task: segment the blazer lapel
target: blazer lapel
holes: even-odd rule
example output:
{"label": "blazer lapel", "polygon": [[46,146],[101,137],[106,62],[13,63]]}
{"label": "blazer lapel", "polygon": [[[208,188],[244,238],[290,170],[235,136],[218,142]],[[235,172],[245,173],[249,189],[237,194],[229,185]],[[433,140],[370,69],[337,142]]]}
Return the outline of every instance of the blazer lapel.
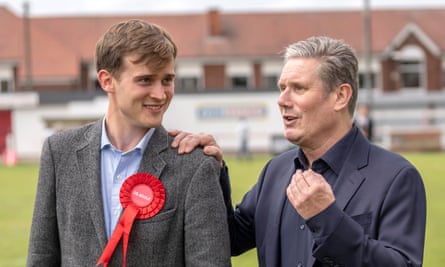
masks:
{"label": "blazer lapel", "polygon": [[334,186],[334,193],[336,197],[336,201],[340,208],[344,210],[352,197],[366,178],[359,170],[364,167],[368,164],[368,159],[370,147],[369,141],[359,132],[353,144],[350,152],[348,156],[345,161],[344,165],[340,172],[338,181]]}
{"label": "blazer lapel", "polygon": [[352,167],[350,163],[346,163],[340,174],[340,178],[337,183],[334,187],[334,193],[336,197],[336,202],[339,207],[343,210],[345,209],[350,200],[354,194],[358,189],[365,179],[357,169]]}
{"label": "blazer lapel", "polygon": [[164,160],[160,155],[161,152],[165,150],[169,147],[168,135],[165,129],[161,126],[155,129],[155,131],[152,136],[143,155],[139,168],[139,172],[149,173],[157,177],[160,177],[163,170],[167,164]]}
{"label": "blazer lapel", "polygon": [[[101,187],[101,178],[100,163],[101,159],[100,148],[102,122],[100,119],[85,132],[85,142],[78,147],[77,156],[79,171],[85,181],[85,186],[84,191],[86,194],[86,203],[93,203],[89,206],[84,208],[89,210],[99,241],[102,247],[105,247],[107,240],[106,234]],[[100,205],[95,204],[100,202]]]}

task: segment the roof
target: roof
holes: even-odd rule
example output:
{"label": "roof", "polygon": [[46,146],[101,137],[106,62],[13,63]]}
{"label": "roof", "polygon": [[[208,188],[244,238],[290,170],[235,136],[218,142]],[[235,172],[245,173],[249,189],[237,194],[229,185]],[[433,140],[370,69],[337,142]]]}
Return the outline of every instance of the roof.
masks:
{"label": "roof", "polygon": [[[31,17],[32,73],[35,78],[60,78],[78,76],[80,61],[93,62],[95,44],[100,37],[112,24],[132,18],[140,18],[161,25],[171,33],[179,48],[178,59],[197,58],[208,59],[226,57],[247,57],[259,59],[277,57],[288,44],[315,35],[325,35],[345,40],[360,54],[363,49],[363,14],[359,11],[296,11],[298,12],[218,13],[221,25],[221,36],[209,36],[209,13],[186,14],[146,15],[46,17]],[[445,36],[442,28],[445,23],[445,9],[427,9],[423,10],[373,10],[371,15],[372,25],[372,49],[374,53],[385,53],[399,35],[409,27],[425,36],[429,43],[444,54],[445,48]],[[24,58],[24,20],[12,13],[4,7],[0,7],[0,23],[9,27],[0,27],[0,61],[8,60],[22,62]],[[19,67],[19,77],[24,75],[23,63]]]}

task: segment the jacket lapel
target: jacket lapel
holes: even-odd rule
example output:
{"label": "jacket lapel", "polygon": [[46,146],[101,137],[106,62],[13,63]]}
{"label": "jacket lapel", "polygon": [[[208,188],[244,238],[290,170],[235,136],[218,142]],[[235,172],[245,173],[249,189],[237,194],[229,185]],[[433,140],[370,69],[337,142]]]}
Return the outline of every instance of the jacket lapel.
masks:
{"label": "jacket lapel", "polygon": [[165,129],[161,126],[155,129],[155,131],[150,139],[150,140],[145,151],[139,167],[139,172],[149,173],[157,177],[160,177],[162,172],[166,165],[166,163],[160,155],[160,153],[168,148],[169,144],[168,135]]}
{"label": "jacket lapel", "polygon": [[[77,157],[79,169],[79,173],[84,177],[85,183],[84,191],[86,196],[86,203],[92,203],[89,207],[84,208],[89,210],[101,247],[105,247],[107,240],[106,234],[101,187],[101,182],[100,159],[101,161],[100,147],[102,120],[99,120],[90,127],[85,133],[84,143],[80,145],[77,151]],[[100,205],[95,205],[94,203],[100,203]]]}
{"label": "jacket lapel", "polygon": [[369,142],[359,131],[353,144],[350,152],[348,156],[345,161],[344,165],[340,172],[338,180],[334,187],[334,193],[336,197],[336,201],[338,206],[343,210],[345,209],[349,202],[352,197],[366,178],[359,170],[364,167],[368,164],[370,146]]}

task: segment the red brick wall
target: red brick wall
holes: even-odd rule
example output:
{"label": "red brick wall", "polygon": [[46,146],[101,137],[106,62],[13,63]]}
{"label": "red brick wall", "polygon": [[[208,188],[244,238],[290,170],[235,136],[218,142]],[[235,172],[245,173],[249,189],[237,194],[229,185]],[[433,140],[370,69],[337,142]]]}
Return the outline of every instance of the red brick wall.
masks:
{"label": "red brick wall", "polygon": [[206,65],[204,66],[205,88],[206,88],[210,89],[208,90],[215,89],[219,89],[226,88],[225,79],[226,75],[225,74],[225,66],[223,65]]}

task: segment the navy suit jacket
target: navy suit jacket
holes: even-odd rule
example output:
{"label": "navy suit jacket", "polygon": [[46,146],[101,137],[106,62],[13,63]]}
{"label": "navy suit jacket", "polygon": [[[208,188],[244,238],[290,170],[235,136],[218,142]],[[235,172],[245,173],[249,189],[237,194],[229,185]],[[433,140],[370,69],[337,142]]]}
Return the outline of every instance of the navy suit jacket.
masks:
{"label": "navy suit jacket", "polygon": [[[378,266],[389,267],[422,265],[426,217],[426,199],[424,186],[420,175],[413,165],[400,156],[371,143],[359,132],[353,142],[352,148],[339,174],[338,179],[334,187],[335,201],[329,208],[328,216],[341,220],[332,233],[320,245],[312,247],[312,255],[306,255],[310,260],[309,266]],[[232,255],[238,255],[256,246],[258,256],[259,266],[275,267],[280,265],[280,233],[281,217],[286,197],[286,190],[290,178],[295,171],[294,160],[299,148],[295,148],[274,158],[267,163],[253,188],[246,195],[234,211],[230,202],[229,183],[223,184],[225,194],[231,238]]]}

